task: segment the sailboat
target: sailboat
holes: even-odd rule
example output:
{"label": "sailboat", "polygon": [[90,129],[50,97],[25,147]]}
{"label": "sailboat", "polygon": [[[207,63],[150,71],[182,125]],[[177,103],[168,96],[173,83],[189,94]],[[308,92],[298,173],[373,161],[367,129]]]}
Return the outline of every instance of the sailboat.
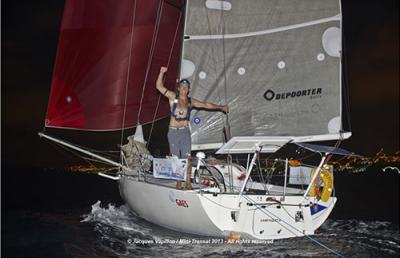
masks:
{"label": "sailboat", "polygon": [[[352,155],[352,153],[334,146],[318,145],[312,142],[331,141],[339,142],[352,136],[344,122],[345,99],[342,81],[342,16],[340,0],[284,0],[276,1],[254,0],[176,0],[135,0],[113,1],[67,0],[65,6],[45,124],[45,128],[65,129],[85,131],[116,131],[136,127],[136,134],[128,137],[128,143],[122,142],[120,159],[115,161],[51,135],[45,130],[38,134],[42,137],[119,168],[115,175],[98,173],[119,183],[120,194],[132,212],[153,223],[176,231],[215,237],[237,236],[254,239],[278,239],[312,235],[326,220],[337,202],[334,192],[332,167],[326,164],[332,155]],[[202,101],[230,105],[230,115],[194,109],[191,118],[192,149],[193,153],[192,189],[177,189],[175,181],[185,179],[185,161],[172,157],[153,157],[147,149],[141,126],[168,117],[171,111],[167,103],[155,89],[155,82],[161,66],[168,66],[168,72],[164,84],[173,91],[178,77],[191,81],[191,96]],[[285,148],[294,148],[321,158],[315,165],[306,164],[304,160],[278,156]],[[279,177],[280,183],[273,182],[274,175]]]}

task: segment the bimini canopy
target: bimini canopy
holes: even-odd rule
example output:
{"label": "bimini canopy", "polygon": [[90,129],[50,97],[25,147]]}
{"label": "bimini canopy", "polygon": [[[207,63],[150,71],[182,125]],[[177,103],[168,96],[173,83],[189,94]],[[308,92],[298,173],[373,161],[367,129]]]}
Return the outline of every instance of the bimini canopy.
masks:
{"label": "bimini canopy", "polygon": [[[351,135],[350,131],[345,133],[335,134],[322,135],[298,136],[276,136],[242,137],[234,137],[227,142],[226,144],[217,146],[213,146],[209,145],[208,147],[213,147],[217,148],[220,147],[216,154],[228,154],[249,153],[253,153],[259,146],[262,153],[271,153],[276,151],[286,144],[289,143],[295,143],[302,147],[303,142],[328,141],[328,140],[345,139],[349,138]],[[319,150],[322,152],[328,152],[332,153],[334,150],[327,146],[326,149],[318,149],[316,148],[312,149],[313,146],[319,146],[317,145],[310,145],[305,144],[309,149],[314,151]],[[346,151],[346,154],[341,155],[348,155],[352,153]],[[196,150],[196,145],[194,149]]]}

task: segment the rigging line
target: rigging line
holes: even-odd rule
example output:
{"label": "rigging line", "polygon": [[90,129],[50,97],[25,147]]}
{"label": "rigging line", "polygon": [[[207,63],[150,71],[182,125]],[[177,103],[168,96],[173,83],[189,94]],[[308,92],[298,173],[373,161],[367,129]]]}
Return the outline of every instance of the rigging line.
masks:
{"label": "rigging line", "polygon": [[265,179],[264,181],[264,176],[262,175],[261,168],[260,159],[258,156],[257,161],[257,165],[260,178],[263,184],[264,190],[268,191],[266,192],[269,193],[268,188],[267,190]]}
{"label": "rigging line", "polygon": [[62,149],[68,153],[70,153],[84,160],[88,163],[90,164],[88,165],[93,165],[87,160],[86,160],[84,156],[76,152],[75,152],[69,148],[68,148],[61,144],[54,142],[51,143],[58,146],[58,149]]}
{"label": "rigging line", "polygon": [[177,25],[175,32],[172,46],[170,52],[167,65],[169,66],[172,56],[172,54],[176,40],[176,39],[178,32],[179,28],[181,25],[182,12],[180,12],[178,20]]}
{"label": "rigging line", "polygon": [[146,144],[146,148],[148,148],[151,140],[153,130],[156,116],[158,111],[159,105],[161,100],[161,96],[159,93],[157,104],[153,117],[150,130],[148,139]]}
{"label": "rigging line", "polygon": [[266,159],[267,160],[275,160],[272,158],[276,156],[276,155],[279,151],[280,150],[284,149],[285,147],[292,143],[293,140],[289,140],[289,141],[285,143],[281,146],[272,144],[265,144],[268,145],[273,146],[277,146],[278,148],[275,152],[268,155]]}
{"label": "rigging line", "polygon": [[150,70],[153,58],[154,51],[157,40],[158,33],[161,19],[162,15],[164,1],[159,1],[159,4],[157,12],[156,23],[155,28],[153,34],[152,42],[150,50],[150,54],[148,59],[147,61],[147,65],[146,72],[143,85],[142,88],[142,92],[140,101],[138,114],[137,119],[137,124],[140,124],[140,118],[144,96],[144,92],[145,92],[148,75]]}
{"label": "rigging line", "polygon": [[347,159],[348,159],[354,155],[346,155],[348,156],[343,156],[337,160],[333,161],[334,162],[340,163],[342,160]]}
{"label": "rigging line", "polygon": [[297,160],[302,161],[310,158],[314,156],[319,154],[320,156],[321,154],[316,152],[312,152],[312,153],[308,155],[301,158],[296,158]]}
{"label": "rigging line", "polygon": [[203,193],[202,197],[215,204],[216,205],[226,209],[237,211],[241,211],[240,210],[239,208],[234,208],[225,206],[207,197],[206,198],[207,192],[206,194],[204,190]]}
{"label": "rigging line", "polygon": [[119,153],[119,151],[111,150],[93,150],[93,152],[102,153]]}
{"label": "rigging line", "polygon": [[[52,148],[54,148],[54,150],[62,154],[63,155],[67,156],[67,152],[71,152],[72,151],[68,149],[63,146],[62,145],[55,142],[49,141],[43,141],[47,144]],[[63,151],[64,147],[66,149],[64,150],[69,150],[67,151]],[[57,147],[60,145],[62,148]],[[76,155],[76,153],[72,153],[75,155]],[[70,157],[69,154],[68,157]]]}
{"label": "rigging line", "polygon": [[341,67],[342,69],[342,87],[344,91],[342,94],[345,94],[345,103],[346,117],[348,129],[351,133],[351,129],[350,112],[350,93],[349,86],[348,65],[346,54],[347,50],[346,49],[346,43],[345,45],[346,39],[345,34],[343,31],[343,27],[342,30],[342,43],[342,51],[341,55],[342,63]]}
{"label": "rigging line", "polygon": [[[226,68],[226,64],[225,41],[225,23],[224,16],[223,3],[221,0],[221,10],[222,30],[222,41],[223,61],[223,66],[224,86],[224,104],[227,105],[228,101],[228,92],[227,87]],[[224,124],[223,126],[227,132],[230,138],[231,136],[230,126],[229,119],[229,113],[228,111],[225,115],[226,120],[222,123]],[[227,141],[229,140],[228,138]]]}
{"label": "rigging line", "polygon": [[[284,206],[286,205],[281,205],[281,207],[287,214],[287,215],[295,221],[295,219],[287,210]],[[298,206],[297,204],[296,206]]]}
{"label": "rigging line", "polygon": [[97,169],[97,165],[96,167],[91,161],[95,161],[88,158],[87,159],[83,158],[89,165]]}
{"label": "rigging line", "polygon": [[120,151],[106,151],[96,150],[82,146],[80,146],[76,144],[73,145],[77,147],[78,147],[87,151],[89,151],[95,154],[97,153],[102,154],[103,157],[108,158],[118,158],[118,155],[112,153],[120,153]]}
{"label": "rigging line", "polygon": [[233,192],[233,174],[232,161],[232,157],[229,153],[227,156],[228,171],[229,179],[230,191]]}
{"label": "rigging line", "polygon": [[[216,58],[217,58],[216,50],[218,42],[214,40],[212,40],[211,53],[215,75],[215,86],[218,86],[219,79],[218,66]],[[208,8],[204,6],[206,14],[207,20],[207,24],[208,34],[211,40],[212,33],[211,29],[211,25]],[[223,99],[220,94],[219,88],[217,87],[213,87],[204,98],[208,99],[210,95],[214,92],[214,89],[217,90],[218,97],[219,101]],[[223,69],[221,73],[224,77],[224,83],[225,87],[224,88],[226,89],[225,67],[225,53],[224,44],[223,46]],[[228,133],[230,134],[229,116],[226,113],[226,122],[224,120],[223,125],[223,127],[227,127],[224,124],[226,123],[228,128],[229,128],[229,132]],[[219,25],[222,29],[222,34],[224,34],[224,24],[221,25],[221,20],[223,24],[222,13],[222,7],[221,9],[220,21]],[[227,94],[225,89],[225,105],[227,102]],[[223,42],[224,43],[224,39]]]}
{"label": "rigging line", "polygon": [[[215,86],[219,85],[218,84],[218,70],[216,58],[217,57],[216,53],[216,49],[217,41],[213,40],[212,42],[211,53],[214,68],[215,76]],[[207,6],[204,6],[207,18],[207,23],[208,33],[211,40],[211,34],[212,36],[211,29],[211,25],[208,8],[205,7]],[[210,94],[215,90],[213,89],[217,89],[217,87],[213,87],[205,97],[206,98],[208,98]]]}
{"label": "rigging line", "polygon": [[271,182],[273,174],[274,174],[276,169],[278,168],[276,167],[280,165],[275,163],[280,162],[278,161],[277,161],[273,160],[273,164],[272,164],[270,169],[268,170],[267,171],[267,180],[266,178],[268,185]]}
{"label": "rigging line", "polygon": [[[168,68],[172,57],[173,50],[175,45],[176,39],[180,25],[182,14],[182,12],[181,11],[178,20],[177,25],[174,36],[172,45],[170,51],[168,60],[167,65]],[[150,143],[153,130],[154,126],[154,122],[157,114],[161,98],[161,96],[159,93],[157,105],[154,113],[152,121],[148,139],[146,147],[148,147]],[[163,80],[165,81],[166,77],[164,76]]]}
{"label": "rigging line", "polygon": [[[82,155],[76,152],[75,152],[69,148],[68,148],[61,144],[54,142],[49,142],[50,145],[53,144],[58,146],[59,147],[55,149],[59,151],[62,150],[63,150],[68,153],[73,154],[75,156],[76,156],[85,161],[90,165],[97,168],[96,166],[91,163],[89,158]],[[102,163],[110,165],[109,163],[103,162],[99,160],[93,160],[91,161],[95,161],[99,163]]]}
{"label": "rigging line", "polygon": [[[221,12],[222,30],[222,42],[223,60],[223,67],[224,85],[224,97],[225,105],[227,102],[227,92],[226,73],[226,65],[225,42],[225,23],[224,16],[223,3],[221,0]],[[229,117],[228,112],[226,115]]]}
{"label": "rigging line", "polygon": [[132,55],[133,39],[136,11],[136,0],[134,0],[133,11],[131,24],[131,28],[130,45],[127,69],[126,83],[125,88],[124,108],[123,115],[121,137],[120,142],[120,146],[124,145],[123,144],[123,140],[126,115],[127,103],[127,99],[129,83],[131,66]]}
{"label": "rigging line", "polygon": [[[254,204],[252,205],[258,206],[262,209],[259,209],[265,214],[271,218],[272,215],[275,219],[280,219],[283,223],[289,226],[298,232],[312,241],[317,244],[336,255],[343,258],[346,257],[342,255],[335,250],[331,248],[330,248],[321,242],[316,239],[311,237],[308,235],[307,235],[300,230],[293,226],[289,223],[284,220],[270,211],[266,210],[268,209],[263,209],[255,202],[249,198],[245,195],[242,195],[243,197],[252,203]],[[282,226],[284,226],[278,221],[275,222],[279,224]]]}
{"label": "rigging line", "polygon": [[[321,153],[317,152],[310,152],[312,153],[308,155],[301,158],[297,158],[296,156],[296,160],[302,161],[310,158],[316,155],[321,155]],[[272,153],[265,159],[268,161],[274,161],[277,159],[272,157],[278,156],[275,154],[279,151],[274,152],[276,153]],[[281,146],[279,150],[283,149],[286,146],[292,143],[290,141]],[[298,148],[304,149],[303,147],[299,146]],[[284,160],[279,158],[280,161],[286,161]]]}
{"label": "rigging line", "polygon": [[[63,141],[70,144],[74,146],[93,153],[102,153],[115,152],[113,151],[103,151],[90,148],[85,146],[79,145],[78,144],[66,141]],[[104,155],[104,157],[115,157],[115,155],[107,154],[109,155]],[[55,142],[51,142],[57,144],[57,145],[59,144]],[[119,151],[114,151],[117,152],[119,153]],[[63,146],[62,144],[61,146]]]}
{"label": "rigging line", "polygon": [[[225,32],[225,28],[223,16],[223,11],[222,6],[223,2],[221,0],[221,9],[219,17],[220,19],[219,26],[222,36],[221,47],[222,45],[222,67],[221,76],[223,81],[222,82],[225,89],[226,80],[226,76],[225,57],[225,47],[224,42],[225,36],[224,38]],[[221,97],[221,91],[217,88],[218,89],[217,93],[218,93],[219,102],[222,102],[224,98],[224,96]],[[222,94],[223,96],[223,93]]]}
{"label": "rigging line", "polygon": [[[335,144],[334,147],[337,148],[339,147],[342,141],[341,139],[338,139]],[[325,163],[326,164],[330,161],[333,156],[333,154],[330,155],[326,158]]]}
{"label": "rigging line", "polygon": [[[106,153],[113,152],[113,151],[102,151],[90,148],[85,146],[79,145],[75,143],[64,141],[65,142],[66,142],[82,149],[93,153],[102,153],[102,154]],[[111,157],[115,158],[115,155],[107,154],[103,155],[104,157],[111,158]],[[114,151],[116,152],[120,153],[119,152],[119,151]]]}
{"label": "rigging line", "polygon": [[[110,164],[104,161],[97,159],[83,156],[82,154],[77,154],[79,157],[87,161],[90,161],[103,164],[110,166]],[[97,168],[96,166],[91,163],[90,164]],[[118,168],[116,167],[111,167],[114,168]],[[65,149],[65,146],[64,147]]]}

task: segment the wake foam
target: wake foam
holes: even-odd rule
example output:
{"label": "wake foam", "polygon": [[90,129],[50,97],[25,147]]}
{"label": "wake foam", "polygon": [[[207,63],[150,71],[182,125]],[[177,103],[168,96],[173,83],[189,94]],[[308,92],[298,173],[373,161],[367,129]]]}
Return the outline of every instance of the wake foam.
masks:
{"label": "wake foam", "polygon": [[107,207],[101,207],[101,201],[97,201],[92,207],[91,212],[88,214],[83,216],[83,220],[80,222],[85,222],[100,223],[112,227],[116,229],[120,229],[128,232],[137,233],[143,235],[143,236],[148,235],[152,232],[150,229],[140,225],[140,218],[139,218],[131,213],[126,205],[122,205],[117,207],[112,204],[108,204]]}

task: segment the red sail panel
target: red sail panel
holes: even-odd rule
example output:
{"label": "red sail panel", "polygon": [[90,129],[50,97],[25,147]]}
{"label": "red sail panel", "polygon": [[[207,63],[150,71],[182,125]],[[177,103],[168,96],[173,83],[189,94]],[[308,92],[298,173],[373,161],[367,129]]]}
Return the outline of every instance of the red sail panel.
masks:
{"label": "red sail panel", "polygon": [[162,98],[155,116],[159,95],[155,87],[155,82],[161,66],[169,66],[168,75],[165,83],[168,88],[173,90],[179,65],[182,34],[181,30],[183,19],[180,7],[183,1],[131,0],[68,0],[65,5],[49,101],[46,118],[46,126],[86,130],[116,130],[133,126],[150,122],[165,116],[169,113],[168,101]]}

